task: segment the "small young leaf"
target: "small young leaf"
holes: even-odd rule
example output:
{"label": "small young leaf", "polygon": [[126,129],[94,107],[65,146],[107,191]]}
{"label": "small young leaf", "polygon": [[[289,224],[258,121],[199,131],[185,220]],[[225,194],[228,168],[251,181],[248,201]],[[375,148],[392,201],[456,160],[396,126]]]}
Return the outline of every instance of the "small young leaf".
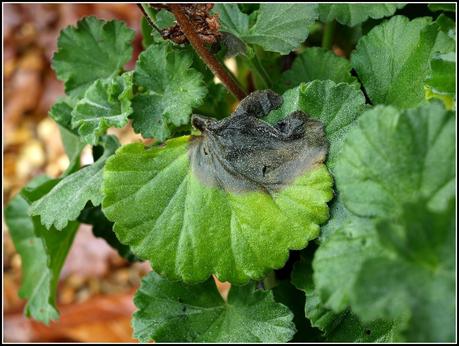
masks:
{"label": "small young leaf", "polygon": [[32,215],[40,215],[42,224],[48,229],[53,225],[59,230],[65,228],[69,221],[76,220],[81,211],[89,200],[96,206],[100,204],[102,199],[101,189],[103,168],[108,157],[113,154],[119,145],[115,137],[109,135],[103,139],[105,148],[103,156],[98,159],[95,163],[65,177],[48,193],[33,203],[31,207],[31,211]]}
{"label": "small young leaf", "polygon": [[407,341],[440,342],[453,342],[455,338],[455,234],[454,200],[451,199],[447,209],[442,212],[431,212],[427,206],[427,202],[421,199],[416,202],[403,205],[402,212],[399,218],[389,218],[377,222],[377,229],[380,242],[387,250],[387,254],[365,261],[357,278],[351,299],[353,310],[365,320],[377,318],[405,318],[409,321],[402,332]]}
{"label": "small young leaf", "polygon": [[189,286],[182,283],[169,281],[152,272],[143,278],[141,286],[135,296],[134,301],[139,310],[134,313],[133,322],[134,336],[142,342],[147,342],[153,339],[160,342],[287,342],[292,338],[295,332],[295,327],[292,322],[293,314],[283,305],[275,302],[271,291],[256,290],[254,284],[231,287],[227,302],[223,301],[217,290],[213,278],[197,285]]}
{"label": "small young leaf", "polygon": [[57,182],[46,178],[39,179],[33,181],[10,201],[5,210],[5,220],[16,248],[21,257],[22,275],[22,282],[19,294],[21,298],[28,299],[25,309],[25,315],[47,324],[52,320],[58,319],[59,315],[56,305],[56,297],[57,285],[61,269],[73,240],[79,224],[75,222],[70,222],[62,233],[55,229],[46,230],[40,223],[38,217],[29,217],[28,212],[30,204],[35,200],[46,194]]}
{"label": "small young leaf", "polygon": [[373,28],[368,34],[360,39],[352,56],[352,63],[369,97],[374,104],[394,105],[400,108],[409,108],[417,105],[424,100],[424,81],[429,70],[429,61],[437,34],[436,28],[430,24],[430,18],[418,18],[411,21],[407,18],[402,16],[396,16]]}
{"label": "small young leaf", "polygon": [[108,219],[115,222],[114,230],[122,243],[129,245],[140,258],[149,259],[157,272],[172,278],[193,282],[205,280],[213,273],[222,281],[243,283],[251,279],[261,279],[269,269],[282,267],[288,256],[288,250],[305,248],[307,241],[318,237],[319,225],[329,217],[326,202],[332,198],[332,180],[323,162],[327,146],[321,123],[306,117],[298,111],[273,126],[258,118],[280,103],[280,97],[269,91],[255,93],[243,100],[231,117],[218,121],[200,116],[194,117],[194,125],[203,132],[201,136],[176,138],[167,142],[166,146],[154,146],[146,150],[140,143],[123,146],[112,159],[108,160],[104,172],[103,190],[104,194],[103,209]]}
{"label": "small young leaf", "polygon": [[140,54],[134,74],[134,84],[144,90],[133,98],[132,105],[134,112],[132,116],[134,130],[146,138],[155,138],[159,141],[163,141],[171,136],[172,130],[176,127],[189,123],[192,108],[200,105],[207,91],[202,82],[202,75],[191,67],[192,61],[191,55],[172,49],[168,44],[153,44]]}
{"label": "small young leaf", "polygon": [[352,26],[352,27],[365,21],[369,18],[378,19],[393,15],[397,9],[403,8],[407,4],[373,4],[323,4],[319,4],[319,10],[320,20],[323,22],[329,22],[335,20],[344,25]]}
{"label": "small young leaf", "polygon": [[133,49],[131,44],[134,37],[134,31],[126,27],[124,22],[115,20],[106,22],[93,17],[85,17],[77,23],[76,27],[69,26],[61,32],[58,41],[58,50],[53,57],[52,66],[59,79],[65,82],[65,90],[68,95],[75,97],[81,97],[89,86],[98,79],[112,77],[118,74],[120,70],[131,58]]}
{"label": "small young leaf", "polygon": [[132,86],[132,72],[127,72],[120,76],[107,80],[100,79],[96,81],[87,89],[83,98],[79,100],[72,112],[72,127],[77,128],[80,135],[86,143],[94,145],[98,143],[100,136],[104,135],[109,127],[114,127],[121,128],[127,124],[128,120],[128,116],[132,113],[131,100],[133,95]]}
{"label": "small young leaf", "polygon": [[318,16],[316,4],[261,4],[259,10],[252,13],[257,15],[255,25],[250,25],[248,15],[240,11],[238,4],[216,4],[215,10],[219,15],[221,26],[221,31],[230,33],[244,42],[248,44],[256,44],[268,51],[277,52],[284,55],[298,47],[305,41],[309,34],[308,25],[314,22]]}
{"label": "small young leaf", "polygon": [[355,85],[359,89],[359,84],[355,77],[351,76],[351,70],[352,68],[349,60],[337,56],[332,52],[323,48],[317,47],[308,47],[301,54],[296,57],[291,68],[282,74],[280,91],[284,91],[293,87],[294,87],[303,82],[308,82],[316,80],[331,80],[337,83],[344,82]]}
{"label": "small young leaf", "polygon": [[250,28],[248,35],[244,37],[245,41],[250,44],[256,44],[260,46],[265,50],[270,51],[277,52],[284,55],[296,48],[305,41],[309,34],[308,25],[314,22],[318,18],[317,4],[271,4],[261,3],[256,22],[254,26]]}
{"label": "small young leaf", "polygon": [[362,115],[358,122],[358,126],[351,130],[347,136],[334,170],[336,181],[342,200],[347,208],[355,214],[363,216],[387,216],[399,213],[403,203],[415,200],[422,196],[429,199],[430,207],[437,210],[444,209],[450,196],[454,196],[455,174],[454,166],[455,158],[454,140],[455,136],[455,118],[453,112],[447,112],[440,103],[436,102],[402,112],[392,107],[378,106]]}

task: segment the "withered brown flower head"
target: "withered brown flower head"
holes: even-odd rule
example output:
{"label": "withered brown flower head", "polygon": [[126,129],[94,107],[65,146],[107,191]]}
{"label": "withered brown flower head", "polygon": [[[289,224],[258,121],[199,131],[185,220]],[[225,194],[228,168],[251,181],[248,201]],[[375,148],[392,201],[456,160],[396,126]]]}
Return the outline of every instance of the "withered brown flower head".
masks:
{"label": "withered brown flower head", "polygon": [[[221,35],[219,31],[220,26],[218,19],[218,14],[211,15],[209,11],[213,8],[213,4],[207,3],[200,3],[198,4],[181,4],[182,9],[189,20],[193,25],[201,40],[208,44],[212,44],[216,43]],[[177,23],[174,26],[161,30],[161,34],[164,39],[168,39],[178,44],[188,43],[188,40]],[[167,4],[151,4],[152,7],[169,10]]]}

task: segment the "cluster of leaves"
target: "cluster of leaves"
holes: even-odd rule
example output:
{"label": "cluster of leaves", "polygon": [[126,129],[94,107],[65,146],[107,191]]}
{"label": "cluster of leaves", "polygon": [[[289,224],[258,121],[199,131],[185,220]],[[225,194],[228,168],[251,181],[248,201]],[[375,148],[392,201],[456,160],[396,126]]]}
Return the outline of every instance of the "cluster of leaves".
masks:
{"label": "cluster of leaves", "polygon": [[[213,135],[192,133],[191,113],[198,113],[224,120],[218,125],[232,124],[230,114],[234,101],[190,47],[166,41],[143,21],[144,49],[131,72],[122,68],[131,58],[134,32],[119,21],[104,21],[89,17],[62,31],[52,65],[68,94],[53,106],[49,115],[58,123],[71,165],[60,178],[39,177],[28,184],[9,204],[4,215],[24,267],[20,295],[28,300],[25,314],[46,323],[59,317],[55,302],[58,277],[80,222],[92,224],[96,235],[104,238],[129,260],[149,260],[155,270],[144,278],[134,300],[138,309],[133,318],[134,336],[143,341],[285,342],[290,341],[453,341],[455,336],[455,218],[455,23],[449,16],[452,7],[429,5],[431,16],[409,19],[396,11],[410,11],[404,4],[217,4],[212,10],[220,19],[221,47],[217,57],[236,56],[238,75],[243,85],[263,89],[268,87],[282,94],[283,104],[266,114],[261,114],[264,128],[281,128],[297,110],[306,113],[319,124],[329,144],[327,157],[308,166],[278,190],[260,182],[260,189],[246,188],[256,180],[253,172],[239,162],[221,156],[222,149],[211,146]],[[314,46],[314,35],[337,25],[346,26],[358,38],[349,59],[335,55],[331,50]],[[115,137],[106,134],[110,127],[124,127],[130,119],[135,132],[157,141],[146,149],[141,142],[121,146]],[[174,25],[174,15],[165,9],[147,12],[161,30]],[[93,145],[94,163],[80,168],[79,155],[85,144]],[[227,299],[221,298],[211,276],[233,284]],[[243,163],[262,162],[267,153],[261,149]],[[293,64],[285,69],[286,57],[294,55]],[[238,136],[236,125],[225,128]]]}

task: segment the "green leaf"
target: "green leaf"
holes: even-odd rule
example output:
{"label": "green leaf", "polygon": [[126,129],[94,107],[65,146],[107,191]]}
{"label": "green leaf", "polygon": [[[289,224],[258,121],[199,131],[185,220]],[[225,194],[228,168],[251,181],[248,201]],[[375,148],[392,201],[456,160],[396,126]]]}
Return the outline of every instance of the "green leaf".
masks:
{"label": "green leaf", "polygon": [[119,144],[116,138],[112,136],[108,136],[104,138],[104,144],[105,150],[103,156],[98,159],[95,163],[67,176],[62,179],[46,194],[32,204],[31,209],[32,215],[39,215],[41,218],[41,223],[49,229],[53,224],[56,229],[61,230],[65,228],[69,221],[76,220],[81,211],[89,200],[96,206],[100,204],[102,199],[101,189],[103,168],[108,157],[114,153]]}
{"label": "green leaf", "polygon": [[60,131],[62,142],[70,163],[64,175],[70,173],[79,168],[80,160],[80,154],[86,144],[81,139],[74,129],[72,129],[71,124],[72,117],[71,113],[75,105],[75,101],[68,97],[58,99],[58,100],[52,107],[49,112],[50,117],[57,122]]}
{"label": "green leaf", "polygon": [[100,79],[96,81],[87,89],[83,98],[79,100],[71,114],[72,116],[72,128],[78,128],[78,132],[85,142],[94,145],[98,143],[100,136],[106,134],[108,128],[113,127],[122,128],[128,123],[128,116],[132,113],[131,100],[133,96],[132,85],[132,72],[128,72],[120,76],[107,80]]}
{"label": "green leaf", "polygon": [[[315,290],[317,295],[316,300],[320,297],[320,301],[329,309],[331,309],[335,312],[341,312],[345,311],[349,304],[350,296],[354,287],[354,283],[365,259],[376,255],[381,251],[380,247],[376,240],[376,233],[372,220],[355,216],[343,207],[338,208],[343,215],[339,215],[339,222],[335,221],[333,227],[333,233],[328,236],[322,243],[315,254],[313,262]],[[329,223],[337,219],[336,215],[333,213]]]}
{"label": "green leaf", "polygon": [[435,26],[430,25],[430,17],[418,18],[411,21],[407,18],[402,16],[396,16],[377,26],[359,40],[356,50],[352,55],[352,64],[358,75],[371,101],[375,104],[393,105],[400,108],[409,108],[417,105],[424,100],[424,82],[429,70],[429,61],[431,53],[437,34]]}
{"label": "green leaf", "polygon": [[362,4],[323,4],[319,4],[319,10],[320,20],[323,22],[330,22],[335,20],[344,25],[355,26],[367,20],[368,18],[377,19],[393,15],[397,9],[403,8],[406,4]]}
{"label": "green leaf", "polygon": [[443,4],[440,3],[436,4],[428,4],[429,11],[430,10],[434,12],[439,11],[451,12],[455,12],[456,11],[456,7],[455,4],[450,4],[452,3],[447,4]]}
{"label": "green leaf", "polygon": [[454,96],[456,91],[455,85],[456,67],[456,52],[444,53],[446,54],[436,53],[434,54],[431,60],[431,73],[427,76],[426,83],[429,86],[437,93],[445,93]]}
{"label": "green leaf", "polygon": [[356,282],[352,297],[352,306],[354,311],[366,320],[377,318],[407,318],[408,322],[403,333],[407,341],[428,342],[453,342],[455,338],[455,217],[454,199],[451,199],[447,209],[441,212],[431,212],[427,206],[427,202],[421,199],[413,203],[404,204],[400,217],[384,219],[377,223],[377,229],[380,242],[388,251],[384,255],[365,261]]}
{"label": "green leaf", "polygon": [[308,25],[314,22],[318,16],[316,4],[269,4],[261,3],[256,22],[254,26],[250,28],[248,35],[244,37],[245,41],[250,44],[256,44],[260,46],[265,50],[270,51],[277,52],[284,55],[296,48],[305,41],[308,35]]}
{"label": "green leaf", "polygon": [[143,92],[136,95],[131,102],[134,112],[132,116],[134,130],[146,138],[155,138],[161,142],[170,137],[174,128],[189,123],[192,107],[196,107],[201,104],[207,91],[202,82],[202,75],[191,67],[192,61],[191,55],[180,52],[165,44],[160,45],[152,44],[145,51],[141,53],[137,62],[134,74],[134,84],[138,87],[143,88]]}
{"label": "green leaf", "polygon": [[317,47],[309,47],[296,57],[291,68],[282,74],[281,81],[282,85],[281,87],[282,91],[292,88],[303,82],[308,82],[316,80],[331,80],[336,83],[345,82],[354,85],[359,88],[359,84],[355,77],[351,76],[351,70],[352,68],[349,60],[337,56],[332,52],[323,48]]}
{"label": "green leaf", "polygon": [[392,107],[379,106],[363,114],[358,121],[358,126],[351,130],[347,136],[334,170],[337,186],[346,207],[355,214],[363,216],[386,216],[400,213],[403,203],[415,200],[423,196],[429,199],[430,207],[437,210],[444,209],[449,198],[454,195],[455,177],[455,149],[454,145],[455,131],[455,118],[453,112],[447,112],[440,103],[422,104],[417,108],[401,112]]}
{"label": "green leaf", "polygon": [[139,310],[134,315],[132,324],[134,329],[134,336],[142,342],[147,342],[153,339],[160,342],[286,342],[292,338],[295,332],[295,328],[292,322],[293,314],[283,305],[275,302],[271,291],[255,290],[254,284],[239,287],[235,286],[231,287],[227,303],[222,299],[212,279],[197,285],[189,286],[182,283],[169,281],[152,272],[143,278],[141,286],[133,300]]}
{"label": "green leaf", "polygon": [[53,105],[48,113],[50,117],[54,120],[62,127],[73,133],[74,131],[71,124],[72,118],[71,114],[76,103],[72,98],[68,97],[64,97],[58,99]]}
{"label": "green leaf", "polygon": [[237,4],[215,4],[215,10],[219,15],[222,32],[227,32],[235,36],[247,44],[256,44],[268,51],[277,52],[284,55],[298,47],[305,41],[309,34],[308,25],[314,22],[318,16],[316,4],[265,4],[261,3],[258,11],[253,12],[256,16],[256,21],[253,26],[249,21],[249,17],[246,13],[241,12]]}
{"label": "green leaf", "polygon": [[[302,256],[299,262],[296,263],[292,272],[292,283],[299,289],[304,291],[306,295],[306,302],[304,310],[305,315],[311,322],[313,326],[321,330],[326,340],[334,342],[389,342],[393,341],[394,328],[395,326],[392,322],[382,320],[372,321],[368,323],[362,323],[355,314],[351,313],[348,309],[340,313],[335,313],[323,304],[314,286],[313,279],[313,273],[310,259]],[[347,258],[340,254],[336,257],[338,261]]]}
{"label": "green leaf", "polygon": [[300,110],[321,121],[325,127],[325,132],[330,145],[327,161],[327,167],[333,171],[334,166],[337,155],[342,146],[342,142],[347,132],[355,125],[355,121],[362,112],[366,109],[365,98],[361,91],[345,83],[341,83],[337,84],[331,81],[314,81],[307,84],[302,84],[296,88],[288,90],[283,94],[284,102],[280,108],[271,112],[265,120],[271,123],[275,123],[291,112]]}
{"label": "green leaf", "polygon": [[116,249],[120,256],[126,259],[131,262],[139,259],[130,251],[129,246],[123,244],[117,239],[115,234],[113,231],[113,223],[108,220],[103,213],[100,206],[95,207],[89,202],[78,217],[78,221],[82,223],[89,224],[93,226],[92,230],[94,235],[103,239],[113,248]]}
{"label": "green leaf", "polygon": [[112,77],[118,74],[120,70],[131,58],[133,49],[131,44],[134,37],[135,32],[127,27],[122,21],[106,21],[100,20],[94,17],[85,17],[77,23],[76,27],[68,27],[62,31],[58,39],[58,49],[53,57],[52,66],[59,79],[65,82],[65,92],[71,96],[81,97],[89,86],[98,79]]}
{"label": "green leaf", "polygon": [[17,251],[21,255],[22,281],[19,293],[20,297],[28,300],[24,310],[26,315],[47,324],[52,320],[58,319],[59,315],[56,305],[56,297],[57,285],[61,269],[73,240],[79,224],[75,222],[70,222],[63,233],[53,228],[46,230],[40,223],[37,217],[32,218],[28,214],[28,210],[31,203],[45,194],[59,180],[50,180],[46,178],[40,178],[33,181],[10,201],[5,210],[5,220]]}
{"label": "green leaf", "polygon": [[104,172],[103,194],[103,210],[108,219],[115,222],[114,230],[122,243],[129,245],[138,257],[150,260],[157,273],[188,282],[203,281],[213,273],[222,281],[243,283],[251,279],[261,279],[270,269],[282,267],[287,259],[289,249],[303,249],[308,241],[318,236],[320,224],[328,219],[327,203],[332,197],[332,179],[323,163],[326,147],[321,122],[306,118],[297,112],[273,127],[253,115],[244,113],[244,109],[259,106],[257,95],[267,95],[262,92],[256,92],[244,100],[232,116],[217,122],[211,118],[195,117],[194,124],[203,131],[201,136],[175,138],[162,145],[145,149],[141,143],[126,145],[119,149],[114,157],[108,160]]}

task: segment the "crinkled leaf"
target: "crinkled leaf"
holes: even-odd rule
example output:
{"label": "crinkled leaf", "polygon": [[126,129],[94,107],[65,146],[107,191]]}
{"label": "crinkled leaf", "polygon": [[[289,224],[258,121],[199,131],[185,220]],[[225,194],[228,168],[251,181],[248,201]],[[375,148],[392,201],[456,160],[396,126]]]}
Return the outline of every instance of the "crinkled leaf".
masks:
{"label": "crinkled leaf", "polygon": [[[340,313],[335,313],[323,304],[314,286],[313,279],[313,274],[310,260],[302,256],[300,261],[296,263],[292,272],[292,283],[299,289],[304,291],[306,296],[306,303],[304,308],[304,312],[307,318],[311,321],[312,325],[322,331],[325,340],[335,342],[389,342],[393,340],[394,325],[391,321],[378,320],[367,323],[363,323],[352,313],[348,309]],[[343,259],[339,254],[336,258]]]}
{"label": "crinkled leaf", "polygon": [[58,100],[52,107],[49,112],[50,117],[57,122],[60,132],[63,145],[70,162],[69,166],[64,174],[68,174],[79,168],[79,163],[80,153],[86,144],[84,143],[76,132],[71,126],[71,121],[72,117],[71,113],[75,105],[75,101],[68,97]]}
{"label": "crinkled leaf", "polygon": [[350,26],[354,26],[363,22],[369,18],[378,19],[393,15],[397,9],[403,8],[406,4],[392,4],[388,3],[384,4],[327,4],[321,3],[323,4],[319,4],[319,10],[320,20],[323,22],[329,22],[335,20],[342,24]]}
{"label": "crinkled leaf", "polygon": [[454,195],[455,177],[455,149],[454,145],[455,131],[455,113],[446,111],[440,103],[436,102],[401,112],[392,107],[379,106],[363,114],[358,121],[358,126],[351,130],[346,138],[334,171],[338,189],[345,206],[354,213],[363,216],[385,216],[399,213],[404,202],[415,200],[422,196],[429,199],[431,207],[438,210],[444,208],[449,197]]}
{"label": "crinkled leaf", "polygon": [[345,83],[341,83],[337,84],[331,81],[314,81],[307,84],[302,84],[298,87],[287,91],[283,94],[284,102],[281,108],[273,111],[267,116],[265,120],[271,123],[275,123],[291,112],[298,110],[304,111],[312,117],[320,120],[325,125],[325,132],[330,145],[327,161],[327,165],[332,171],[338,153],[341,148],[345,134],[355,125],[355,121],[360,114],[366,109],[365,98],[361,91],[356,89]]}
{"label": "crinkled leaf", "polygon": [[135,312],[133,320],[134,336],[144,343],[151,340],[168,342],[287,342],[293,337],[295,330],[293,322],[293,314],[283,305],[275,302],[271,291],[256,290],[254,284],[243,286],[231,286],[227,302],[223,301],[212,279],[197,285],[189,286],[182,283],[169,281],[152,272],[143,278],[141,286],[133,300],[139,310]]}
{"label": "crinkled leaf", "polygon": [[291,68],[282,74],[281,83],[281,87],[282,91],[292,88],[303,82],[308,82],[316,80],[331,80],[337,83],[344,82],[358,86],[360,86],[355,77],[351,76],[351,66],[350,61],[342,57],[337,56],[332,52],[323,48],[317,47],[308,47],[301,54],[296,57]]}
{"label": "crinkled leaf", "polygon": [[96,206],[100,204],[102,199],[102,194],[100,190],[102,181],[103,168],[108,157],[114,153],[119,144],[116,138],[112,136],[108,136],[103,139],[105,150],[103,156],[98,159],[95,163],[67,176],[60,180],[58,184],[52,188],[50,192],[43,196],[32,204],[31,211],[32,215],[39,215],[41,218],[41,223],[49,229],[52,226],[59,230],[65,228],[69,221],[76,220],[81,211],[89,200]]}
{"label": "crinkled leaf", "polygon": [[138,87],[142,88],[142,92],[136,95],[131,102],[134,112],[132,116],[134,130],[146,138],[155,138],[159,141],[163,141],[171,136],[172,130],[176,127],[189,123],[192,107],[196,107],[201,104],[207,91],[202,82],[202,75],[191,67],[192,57],[188,54],[183,54],[167,45],[152,44],[145,51],[141,53],[137,62],[134,74],[134,84]]}
{"label": "crinkled leaf", "polygon": [[100,20],[94,17],[85,17],[77,23],[76,27],[71,26],[61,31],[58,41],[58,49],[53,57],[52,66],[56,73],[58,78],[65,82],[65,92],[71,96],[81,97],[89,86],[97,79],[111,77],[117,75],[122,67],[130,60],[133,49],[131,44],[134,37],[134,31],[130,29],[121,21],[106,21]]}
{"label": "crinkled leaf", "polygon": [[421,199],[416,202],[404,204],[400,217],[385,219],[377,223],[377,229],[380,242],[388,251],[385,255],[365,261],[355,284],[352,297],[352,306],[354,311],[366,320],[377,318],[407,318],[408,322],[403,333],[407,341],[430,342],[453,342],[455,338],[455,226],[454,199],[451,200],[447,209],[441,212],[430,212],[426,202]]}
{"label": "crinkled leaf", "polygon": [[298,47],[305,41],[309,34],[308,25],[314,22],[318,16],[316,4],[266,4],[262,3],[259,9],[252,13],[257,15],[253,26],[249,21],[249,15],[241,12],[237,4],[216,4],[215,11],[219,14],[219,18],[221,25],[221,31],[230,33],[244,42],[248,44],[256,44],[263,48],[264,50],[286,54]]}
{"label": "crinkled leaf", "polygon": [[58,319],[59,315],[56,305],[56,293],[59,274],[75,235],[78,226],[77,222],[70,222],[62,233],[54,228],[47,230],[40,224],[38,217],[30,217],[28,211],[30,204],[35,200],[46,194],[59,180],[39,179],[33,181],[10,201],[5,210],[5,220],[17,251],[21,255],[22,281],[19,293],[20,297],[28,300],[24,310],[26,315],[47,324],[52,320]]}
{"label": "crinkled leaf", "polygon": [[402,16],[396,16],[375,27],[366,35],[360,39],[355,50],[352,55],[352,64],[373,104],[381,104],[392,105],[402,108],[409,108],[418,105],[424,98],[424,82],[429,70],[429,61],[431,53],[437,34],[436,26],[430,25],[430,17],[418,18],[411,21],[407,18]]}
{"label": "crinkled leaf", "polygon": [[113,127],[122,128],[128,123],[128,116],[132,113],[131,100],[133,95],[132,86],[132,72],[128,72],[120,76],[107,80],[100,79],[96,81],[87,89],[83,98],[79,100],[72,112],[72,128],[78,128],[78,132],[85,142],[94,145],[98,143],[101,136],[105,134],[108,128]]}
{"label": "crinkled leaf", "polygon": [[141,258],[149,259],[157,272],[172,278],[192,282],[205,280],[212,272],[222,281],[242,283],[252,278],[261,279],[269,269],[282,267],[288,256],[288,250],[305,248],[307,241],[318,237],[319,225],[329,217],[326,202],[332,198],[332,180],[323,162],[327,146],[321,123],[297,112],[273,126],[261,121],[257,112],[269,111],[270,101],[279,102],[279,97],[269,93],[257,92],[243,100],[232,116],[219,121],[203,117],[194,117],[194,123],[202,132],[201,136],[177,138],[169,141],[163,146],[156,146],[146,149],[140,142],[121,147],[112,159],[108,160],[104,173],[104,194],[103,209],[108,219],[115,222],[114,229],[121,242],[131,246],[133,252]]}
{"label": "crinkled leaf", "polygon": [[108,220],[103,213],[100,206],[94,207],[91,202],[89,202],[78,217],[78,221],[82,223],[89,224],[93,226],[92,230],[94,235],[103,239],[113,248],[116,249],[120,256],[132,262],[138,260],[138,259],[130,250],[129,246],[123,244],[117,239],[115,234],[113,231],[113,223]]}

